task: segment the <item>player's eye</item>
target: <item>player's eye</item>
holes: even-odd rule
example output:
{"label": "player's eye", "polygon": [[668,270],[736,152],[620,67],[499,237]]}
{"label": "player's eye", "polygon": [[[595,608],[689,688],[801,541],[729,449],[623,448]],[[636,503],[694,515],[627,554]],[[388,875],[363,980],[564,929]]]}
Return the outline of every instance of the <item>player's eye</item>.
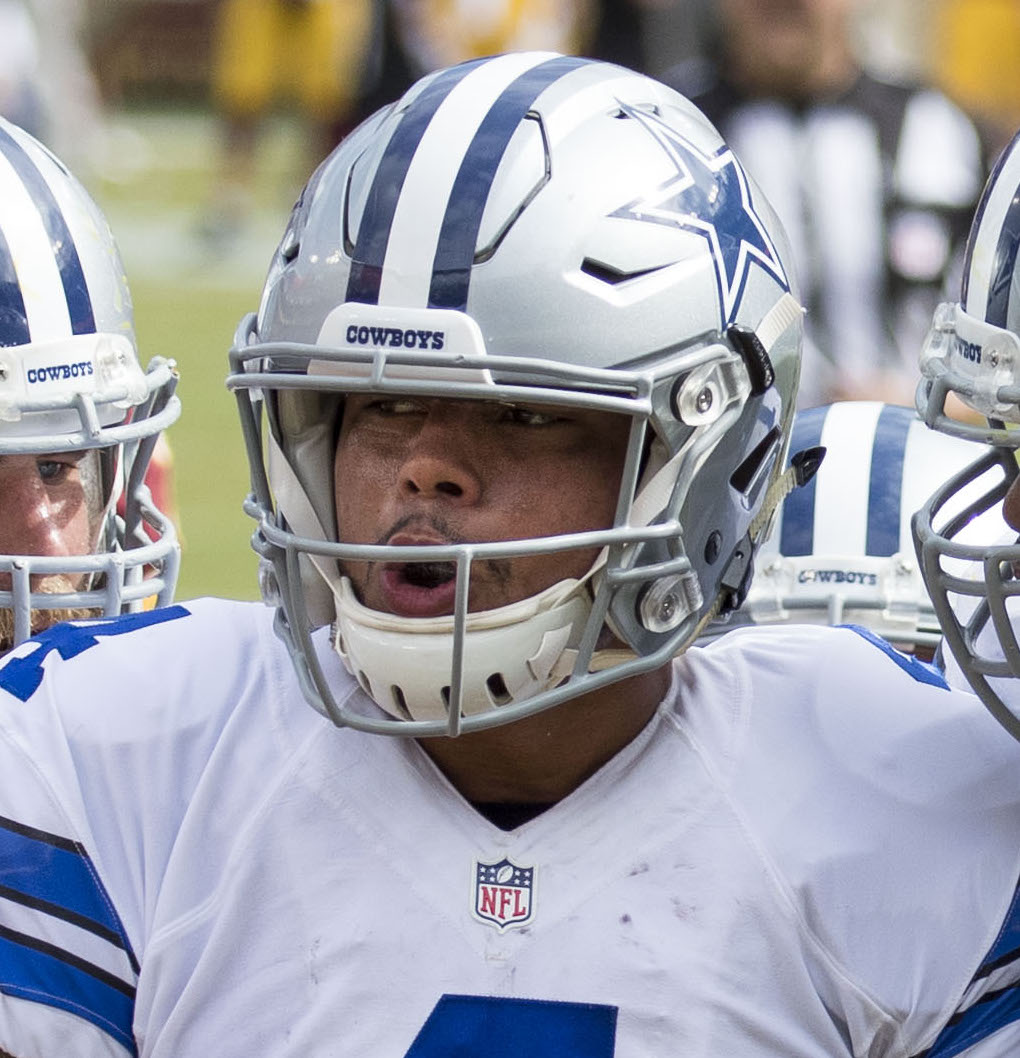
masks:
{"label": "player's eye", "polygon": [[79,459],[74,456],[60,457],[46,456],[37,459],[36,464],[37,472],[44,483],[53,485],[62,483],[72,476],[77,470]]}
{"label": "player's eye", "polygon": [[563,415],[552,409],[533,407],[517,404],[505,403],[499,405],[500,418],[504,421],[516,425],[535,427],[546,426],[565,421]]}
{"label": "player's eye", "polygon": [[392,398],[376,398],[367,405],[367,409],[375,414],[392,417],[424,413],[425,408],[422,402],[411,398],[403,397],[394,397]]}

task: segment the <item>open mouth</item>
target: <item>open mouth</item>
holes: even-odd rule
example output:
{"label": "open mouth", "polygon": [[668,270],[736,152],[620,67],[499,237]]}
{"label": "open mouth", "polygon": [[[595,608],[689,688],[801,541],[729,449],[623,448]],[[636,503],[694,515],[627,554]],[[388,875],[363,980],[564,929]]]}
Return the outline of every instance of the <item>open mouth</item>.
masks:
{"label": "open mouth", "polygon": [[396,568],[397,571],[410,586],[427,589],[437,588],[455,579],[456,573],[456,565],[451,562],[428,562],[424,563],[408,563]]}
{"label": "open mouth", "polygon": [[456,565],[451,561],[410,563],[390,563],[383,567],[379,581],[382,592],[385,608],[398,615],[413,617],[427,617],[453,614],[456,589]]}

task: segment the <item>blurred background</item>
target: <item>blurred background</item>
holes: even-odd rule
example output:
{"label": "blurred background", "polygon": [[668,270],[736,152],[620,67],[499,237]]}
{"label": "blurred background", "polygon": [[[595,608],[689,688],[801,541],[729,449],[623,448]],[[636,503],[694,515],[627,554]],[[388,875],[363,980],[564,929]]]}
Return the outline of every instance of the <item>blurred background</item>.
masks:
{"label": "blurred background", "polygon": [[[223,386],[231,337],[241,314],[257,309],[263,276],[294,199],[313,168],[347,130],[427,70],[467,57],[529,47],[596,55],[660,76],[696,98],[732,141],[747,142],[745,163],[804,238],[800,268],[818,331],[813,339],[820,380],[808,404],[861,395],[910,403],[911,369],[934,302],[953,286],[960,245],[988,166],[1020,121],[1020,5],[1014,0],[0,0],[0,112],[30,130],[68,164],[104,208],[121,248],[133,296],[141,357],[163,355],[179,362],[184,415],[170,433],[177,512],[185,549],[178,598],[210,594],[257,599],[256,564],[247,542],[252,525],[240,510],[248,478],[233,399]],[[851,196],[834,213],[861,227],[853,196],[865,188],[876,204],[875,248],[837,256],[875,262],[869,276],[829,276],[809,245],[814,231],[831,245],[845,237],[845,228],[811,214],[812,202],[840,182]],[[766,133],[774,156],[777,129],[795,145],[793,175],[777,176],[753,158],[755,130]],[[833,129],[853,132],[855,150],[836,150],[844,180],[814,164],[812,151],[833,155]],[[883,330],[863,340],[864,354],[837,342],[871,314]],[[853,307],[847,318],[823,328],[841,297]],[[787,196],[779,179],[795,179],[798,194]]]}

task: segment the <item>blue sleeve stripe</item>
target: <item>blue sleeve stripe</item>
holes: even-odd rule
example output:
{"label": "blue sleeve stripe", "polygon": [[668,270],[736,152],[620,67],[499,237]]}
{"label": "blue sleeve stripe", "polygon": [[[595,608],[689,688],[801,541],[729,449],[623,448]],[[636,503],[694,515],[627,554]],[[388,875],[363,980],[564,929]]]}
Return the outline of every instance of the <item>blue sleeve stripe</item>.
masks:
{"label": "blue sleeve stripe", "polygon": [[1015,985],[1008,988],[985,996],[971,1007],[950,1020],[931,1047],[916,1058],[953,1058],[978,1042],[991,1036],[1000,1029],[1020,1019],[1020,986]]}
{"label": "blue sleeve stripe", "polygon": [[118,1041],[134,1056],[136,1050],[132,1031],[135,991],[133,986],[86,961],[46,943],[0,926],[0,992],[68,1011],[89,1021]]}
{"label": "blue sleeve stripe", "polygon": [[0,817],[0,885],[9,897],[77,924],[109,940],[124,951],[137,972],[137,963],[120,920],[85,851],[75,842]]}
{"label": "blue sleeve stripe", "polygon": [[985,976],[1016,958],[1020,955],[1020,888],[1018,888],[1014,896],[1001,928],[999,934],[974,978],[978,979]]}
{"label": "blue sleeve stripe", "polygon": [[903,654],[897,650],[889,643],[869,629],[852,624],[838,626],[854,632],[875,646],[888,656],[899,667],[916,681],[946,690],[950,689],[943,674],[931,664],[927,664],[914,657]]}
{"label": "blue sleeve stripe", "polygon": [[0,884],[0,899],[5,899],[70,923],[105,940],[119,948],[123,947],[121,936],[101,924],[67,909],[40,899],[32,897]]}

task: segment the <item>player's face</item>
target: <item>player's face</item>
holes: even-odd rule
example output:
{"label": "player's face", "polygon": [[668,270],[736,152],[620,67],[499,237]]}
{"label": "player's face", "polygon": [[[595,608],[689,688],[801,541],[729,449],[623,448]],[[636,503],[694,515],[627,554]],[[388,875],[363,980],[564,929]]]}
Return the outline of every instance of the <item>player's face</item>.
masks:
{"label": "player's face", "polygon": [[1012,482],[1003,502],[1003,518],[1011,528],[1020,532],[1020,476]]}
{"label": "player's face", "polygon": [[[89,554],[94,550],[100,517],[101,497],[98,453],[94,450],[86,452],[12,455],[0,455],[0,556],[73,556]],[[77,590],[81,585],[82,577],[56,574],[31,577],[31,590],[50,593]],[[60,620],[84,616],[84,611],[46,610],[33,613],[32,631],[38,631]],[[13,646],[13,616],[10,610],[3,608],[0,612],[0,654]],[[11,590],[11,574],[0,572],[0,590]]]}
{"label": "player's face", "polygon": [[[348,396],[335,458],[335,483],[340,541],[411,546],[519,539],[611,527],[628,439],[629,419],[609,413],[534,405],[367,395]],[[344,567],[361,602],[374,609],[415,618],[451,614],[454,608],[455,570],[451,563],[356,563]],[[471,611],[486,610],[524,599],[563,579],[584,575],[597,554],[594,549],[472,564],[469,605]]]}

